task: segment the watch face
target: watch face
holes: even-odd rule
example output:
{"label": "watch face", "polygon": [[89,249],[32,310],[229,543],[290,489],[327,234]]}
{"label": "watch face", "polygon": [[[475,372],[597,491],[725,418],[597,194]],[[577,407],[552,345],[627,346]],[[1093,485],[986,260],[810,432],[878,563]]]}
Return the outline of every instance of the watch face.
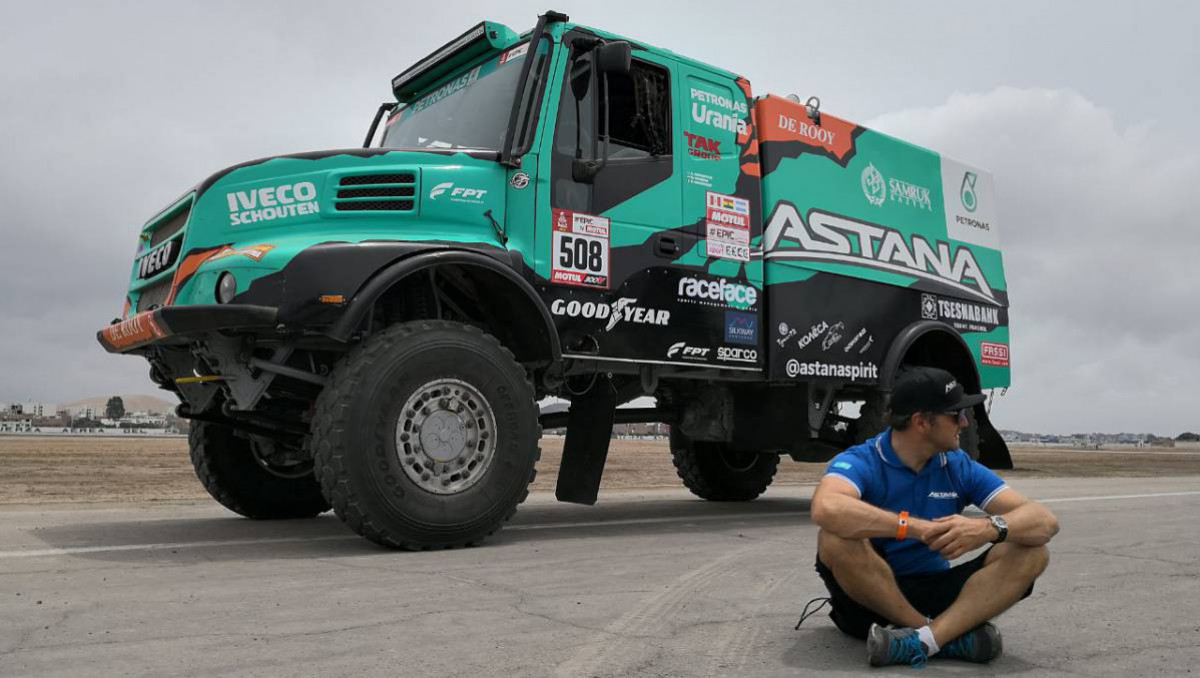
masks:
{"label": "watch face", "polygon": [[991,516],[990,520],[992,524],[997,530],[999,534],[996,543],[1004,541],[1007,535],[1008,528],[1006,520],[1004,518],[997,516]]}

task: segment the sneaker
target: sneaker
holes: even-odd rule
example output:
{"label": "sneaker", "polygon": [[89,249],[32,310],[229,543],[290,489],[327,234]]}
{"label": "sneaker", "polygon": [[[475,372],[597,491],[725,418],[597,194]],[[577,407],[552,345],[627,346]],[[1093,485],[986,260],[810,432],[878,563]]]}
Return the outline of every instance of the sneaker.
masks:
{"label": "sneaker", "polygon": [[924,668],[928,660],[926,648],[919,638],[917,631],[911,628],[886,628],[873,623],[868,632],[867,643],[868,661],[871,666],[881,666],[906,663],[916,668]]}
{"label": "sneaker", "polygon": [[997,627],[989,621],[942,646],[937,656],[977,663],[986,663],[1000,656],[1002,652],[1002,637]]}

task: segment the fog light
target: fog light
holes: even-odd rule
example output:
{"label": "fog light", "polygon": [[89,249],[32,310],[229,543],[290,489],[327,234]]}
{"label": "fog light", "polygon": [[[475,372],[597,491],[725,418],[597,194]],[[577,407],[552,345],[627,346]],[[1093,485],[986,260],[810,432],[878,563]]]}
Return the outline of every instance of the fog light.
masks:
{"label": "fog light", "polygon": [[215,295],[218,303],[223,304],[229,303],[234,297],[237,291],[237,285],[236,280],[232,273],[227,271],[221,274],[217,283]]}

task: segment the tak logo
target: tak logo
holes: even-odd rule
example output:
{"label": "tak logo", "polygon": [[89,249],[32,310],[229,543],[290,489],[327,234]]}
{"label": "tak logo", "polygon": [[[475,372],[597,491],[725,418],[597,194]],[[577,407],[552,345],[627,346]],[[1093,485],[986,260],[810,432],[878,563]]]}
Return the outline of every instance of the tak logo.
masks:
{"label": "tak logo", "polygon": [[689,155],[703,159],[720,159],[720,142],[700,135],[684,132],[688,141],[689,151]]}
{"label": "tak logo", "polygon": [[946,394],[950,393],[954,388],[958,386],[957,381],[953,380],[947,384],[946,383],[945,390]]}

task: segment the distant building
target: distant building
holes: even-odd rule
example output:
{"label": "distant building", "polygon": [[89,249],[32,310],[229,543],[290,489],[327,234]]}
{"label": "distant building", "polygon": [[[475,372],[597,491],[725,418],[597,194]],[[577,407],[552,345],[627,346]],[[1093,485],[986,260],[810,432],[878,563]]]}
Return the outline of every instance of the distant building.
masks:
{"label": "distant building", "polygon": [[24,419],[13,419],[0,421],[0,432],[29,432],[33,430],[33,423],[31,419],[26,418]]}
{"label": "distant building", "polygon": [[21,404],[21,413],[31,417],[52,417],[58,414],[57,404],[33,401],[27,401]]}
{"label": "distant building", "polygon": [[122,417],[115,425],[126,426],[156,428],[165,428],[168,424],[165,416],[143,412],[136,412]]}
{"label": "distant building", "polygon": [[69,409],[69,413],[72,417],[77,418],[96,420],[102,417],[105,413],[103,408],[98,408],[91,406],[82,406]]}

